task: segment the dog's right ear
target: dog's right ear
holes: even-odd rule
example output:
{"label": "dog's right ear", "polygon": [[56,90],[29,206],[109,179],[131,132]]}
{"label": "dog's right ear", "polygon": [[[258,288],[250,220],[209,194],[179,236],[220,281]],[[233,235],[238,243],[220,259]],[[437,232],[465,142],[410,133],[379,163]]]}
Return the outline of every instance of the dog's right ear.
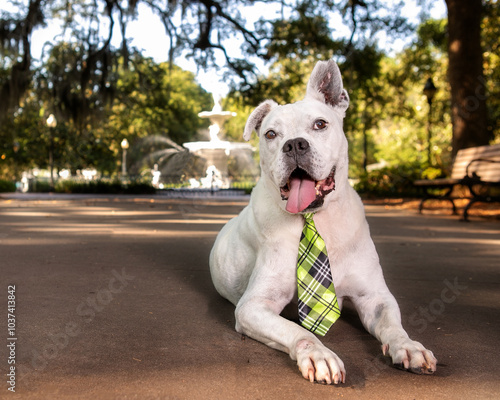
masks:
{"label": "dog's right ear", "polygon": [[250,139],[251,135],[254,130],[258,132],[262,123],[263,119],[267,116],[272,109],[278,106],[278,104],[272,100],[267,100],[262,103],[252,112],[247,121],[245,127],[243,136],[244,140],[248,141]]}

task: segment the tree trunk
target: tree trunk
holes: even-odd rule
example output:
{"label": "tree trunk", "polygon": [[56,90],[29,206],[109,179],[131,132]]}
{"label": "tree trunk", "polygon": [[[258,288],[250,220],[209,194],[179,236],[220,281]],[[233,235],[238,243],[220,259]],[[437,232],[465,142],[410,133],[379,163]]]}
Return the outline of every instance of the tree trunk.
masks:
{"label": "tree trunk", "polygon": [[481,45],[482,0],[446,0],[448,11],[448,27],[449,41],[448,45],[449,65],[448,75],[451,89],[453,132],[452,145],[452,156],[454,157],[459,149],[488,144],[492,137],[487,130],[486,86],[483,74],[483,58]]}

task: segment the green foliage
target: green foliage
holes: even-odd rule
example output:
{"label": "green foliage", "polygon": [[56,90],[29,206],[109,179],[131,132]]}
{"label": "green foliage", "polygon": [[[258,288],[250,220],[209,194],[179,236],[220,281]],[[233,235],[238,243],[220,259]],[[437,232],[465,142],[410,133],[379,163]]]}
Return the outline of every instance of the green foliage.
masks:
{"label": "green foliage", "polygon": [[[381,63],[381,74],[377,79],[385,94],[385,98],[376,128],[373,132],[373,141],[376,147],[374,155],[377,160],[384,160],[391,165],[400,165],[404,163],[420,165],[419,171],[429,166],[427,155],[429,128],[431,132],[431,163],[444,171],[450,162],[451,140],[450,95],[447,77],[447,56],[442,51],[441,44],[429,39],[428,35],[416,39],[415,43],[411,45],[393,59],[385,57]],[[423,92],[423,87],[426,79],[431,76],[438,90],[433,100],[431,111]],[[429,21],[423,26],[432,27],[435,31],[432,37],[441,37],[446,30],[446,25],[441,21]],[[429,125],[429,111],[431,124]]]}
{"label": "green foliage", "polygon": [[[344,123],[344,130],[349,142],[350,160],[350,176],[357,177],[364,173],[366,165],[384,160],[388,165],[417,164],[419,170],[425,169],[428,128],[428,105],[422,91],[425,80],[431,73],[439,89],[433,104],[432,123],[432,162],[443,169],[449,161],[451,130],[448,104],[449,98],[446,76],[446,54],[442,52],[442,40],[447,25],[441,21],[429,21],[418,31],[422,33],[414,43],[401,53],[393,57],[386,56],[372,44],[368,43],[352,49],[349,55],[339,61],[344,83],[349,92],[350,104]],[[311,54],[304,59],[293,55],[276,60],[267,77],[262,77],[252,89],[232,93],[233,105],[250,104],[254,106],[268,97],[282,103],[297,101],[304,97],[306,80],[318,59],[331,57],[333,53],[318,55]]]}
{"label": "green foliage", "polygon": [[255,186],[256,185],[255,180],[243,180],[241,181],[235,181],[231,182],[231,186],[230,184],[231,189],[240,189],[245,191],[245,194],[250,194]]}
{"label": "green foliage", "polygon": [[358,182],[354,186],[355,190],[361,195],[365,197],[415,197],[420,194],[419,190],[413,185],[413,181],[420,178],[419,165],[411,164],[407,164],[394,167],[389,167],[367,173],[361,175]]}
{"label": "green foliage", "polygon": [[[451,118],[447,54],[446,20],[427,20],[416,29],[417,38],[399,54],[389,54],[374,41],[378,33],[384,31],[389,41],[408,32],[409,25],[398,13],[405,1],[388,2],[377,0],[300,0],[263,2],[276,10],[250,26],[246,22],[246,7],[261,6],[259,2],[239,0],[219,2],[192,1],[146,2],[157,12],[168,31],[170,64],[158,64],[128,48],[126,35],[121,49],[113,49],[110,39],[116,29],[103,32],[99,17],[126,33],[126,26],[136,15],[132,12],[138,1],[130,2],[130,13],[120,13],[126,2],[122,0],[76,0],[70,8],[60,7],[60,2],[34,2],[29,11],[0,14],[0,116],[5,115],[0,124],[0,176],[13,179],[26,169],[48,167],[49,153],[53,155],[55,171],[66,168],[73,171],[94,166],[103,176],[116,176],[121,164],[121,140],[126,137],[130,143],[128,171],[132,169],[134,146],[147,137],[161,136],[179,144],[194,139],[207,123],[196,116],[200,111],[212,108],[211,98],[196,82],[193,74],[179,69],[173,63],[175,56],[186,56],[185,49],[203,67],[220,64],[216,56],[218,52],[243,84],[224,101],[224,109],[237,112],[238,116],[225,124],[225,137],[240,141],[246,119],[255,105],[269,97],[281,103],[297,101],[304,96],[306,79],[317,61],[333,58],[339,63],[351,100],[344,126],[349,143],[351,177],[365,176],[366,165],[383,161],[393,170],[408,164],[428,177],[445,171],[450,162]],[[500,18],[497,0],[484,0],[484,17],[482,27],[482,45],[484,52],[484,80],[477,89],[488,94],[489,119],[487,129],[498,134],[500,127],[500,61],[499,54]],[[44,54],[38,63],[31,65],[28,42],[33,29],[43,23],[44,18],[61,19],[69,36],[57,37],[44,47]],[[438,90],[432,106],[431,123],[432,170],[426,157],[429,107],[421,91],[425,82],[431,75]],[[365,188],[377,189],[372,182],[399,182],[396,173],[366,179]],[[259,57],[267,62],[270,69],[266,76],[256,77],[252,57]],[[241,55],[233,58],[226,44],[235,38],[242,40]],[[53,112],[58,120],[57,128],[49,130],[44,121]],[[348,35],[337,29],[339,24],[349,27]],[[253,137],[250,142],[258,148],[257,138]],[[19,36],[19,25],[25,30]]]}
{"label": "green foliage", "polygon": [[212,108],[212,97],[197,84],[193,73],[182,70],[177,66],[164,63],[156,64],[153,60],[135,55],[128,69],[124,68],[120,70],[117,85],[118,92],[112,108],[108,128],[117,135],[121,135],[128,138],[131,143],[137,138],[160,134],[168,137],[177,143],[181,144],[192,139],[200,128],[208,126],[207,122],[198,117],[199,112]]}
{"label": "green foliage", "polygon": [[56,184],[55,191],[59,193],[88,194],[153,194],[157,191],[150,183],[138,181],[124,182],[126,183],[116,180],[103,180],[89,181],[67,180],[61,180]]}
{"label": "green foliage", "polygon": [[254,85],[233,92],[229,95],[237,102],[255,107],[261,102],[269,98],[273,99],[280,104],[284,104],[296,101],[302,98],[305,93],[305,85],[307,77],[311,73],[317,59],[313,56],[306,59],[300,59],[295,57],[281,59],[272,65],[266,76],[260,76]]}
{"label": "green foliage", "polygon": [[[239,99],[235,97],[230,96],[225,98],[222,105],[223,109],[228,111],[235,112],[236,116],[226,121],[224,125],[223,134],[228,138],[233,141],[240,141],[242,140],[244,128],[247,120],[254,108],[252,105],[244,104],[241,98]],[[251,142],[254,143],[259,143],[257,142]]]}
{"label": "green foliage", "polygon": [[[121,65],[112,78],[113,100],[104,101],[104,96],[88,88],[84,92],[79,82],[80,76],[68,66],[80,64],[77,47],[62,43],[51,48],[52,53],[47,62],[38,72],[34,87],[28,92],[19,110],[5,118],[0,125],[0,155],[5,153],[5,160],[0,161],[0,174],[13,177],[25,168],[48,168],[50,151],[53,155],[55,169],[76,170],[93,167],[103,174],[110,176],[119,170],[122,151],[120,144],[125,137],[132,146],[138,139],[159,133],[179,143],[192,139],[206,122],[196,116],[200,111],[211,108],[212,98],[196,83],[194,75],[177,67],[166,64],[157,64],[136,54],[129,65]],[[45,121],[50,113],[55,113],[58,126],[49,130]],[[82,111],[89,106],[89,112]]]}
{"label": "green foliage", "polygon": [[439,168],[429,167],[428,166],[421,174],[421,178],[431,180],[439,178],[443,178],[446,176],[446,172]]}
{"label": "green foliage", "polygon": [[0,179],[0,192],[14,192],[16,191],[16,187],[15,183],[12,182],[7,180]]}
{"label": "green foliage", "polygon": [[447,35],[447,22],[445,19],[437,20],[429,19],[421,23],[417,30],[417,44],[423,47],[427,47],[431,46],[437,49],[442,53],[446,53],[448,44]]}
{"label": "green foliage", "polygon": [[[358,176],[364,172],[364,165],[383,161],[390,166],[399,166],[405,164],[418,166],[418,170],[424,169],[429,163],[427,156],[429,124],[429,106],[422,90],[427,77],[432,76],[438,89],[434,99],[431,117],[431,137],[432,163],[443,170],[449,162],[451,131],[451,122],[449,114],[449,93],[446,74],[447,68],[447,57],[434,42],[419,36],[414,43],[394,57],[379,57],[369,48],[365,49],[366,58],[378,72],[370,75],[370,69],[360,63],[352,65],[345,81],[354,83],[351,94],[351,105],[347,113],[345,128],[350,144],[351,176]],[[425,23],[435,29],[446,30],[446,24],[437,21]],[[435,36],[442,37],[436,32]]]}
{"label": "green foliage", "polygon": [[338,48],[340,44],[332,39],[328,19],[322,14],[318,15],[314,6],[311,2],[302,2],[297,6],[296,11],[289,19],[279,19],[273,22],[273,36],[270,44],[267,48],[268,53],[268,57],[274,57],[277,59],[296,58],[305,59],[312,55],[330,53],[333,48]]}
{"label": "green foliage", "polygon": [[29,190],[30,192],[43,193],[48,193],[52,190],[51,189],[50,183],[48,179],[35,179],[31,184],[31,186]]}
{"label": "green foliage", "polygon": [[[65,41],[48,45],[49,55],[42,68],[38,69],[34,79],[38,96],[45,101],[50,108],[50,112],[56,114],[61,119],[72,122],[77,129],[84,130],[85,124],[101,119],[105,110],[105,106],[111,101],[115,90],[115,76],[109,75],[108,64],[112,62],[117,63],[112,59],[118,55],[109,51],[89,58],[84,44],[80,41],[64,42]],[[109,84],[103,84],[103,80]]]}
{"label": "green foliage", "polygon": [[485,82],[478,82],[478,87],[477,89],[480,94],[487,94],[488,120],[487,128],[496,138],[497,143],[500,139],[500,39],[500,8],[497,0],[484,0],[485,16],[481,27],[482,31],[482,48],[484,52],[484,62],[483,62]]}

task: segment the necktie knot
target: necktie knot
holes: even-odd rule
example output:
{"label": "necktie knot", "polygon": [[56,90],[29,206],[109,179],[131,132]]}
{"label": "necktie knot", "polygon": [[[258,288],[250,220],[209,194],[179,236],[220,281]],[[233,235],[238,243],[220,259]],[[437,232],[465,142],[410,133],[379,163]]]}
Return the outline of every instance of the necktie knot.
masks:
{"label": "necktie knot", "polygon": [[304,213],[303,215],[307,223],[308,221],[309,223],[313,222],[313,219],[314,213]]}

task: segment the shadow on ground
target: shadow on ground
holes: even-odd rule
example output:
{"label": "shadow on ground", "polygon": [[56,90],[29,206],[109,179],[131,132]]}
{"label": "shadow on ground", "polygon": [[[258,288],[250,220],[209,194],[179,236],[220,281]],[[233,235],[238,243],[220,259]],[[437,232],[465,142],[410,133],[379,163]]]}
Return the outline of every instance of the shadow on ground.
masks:
{"label": "shadow on ground", "polygon": [[[367,205],[367,214],[389,286],[399,302],[403,315],[403,323],[412,337],[434,351],[440,363],[435,376],[417,376],[392,368],[389,359],[382,356],[379,343],[364,331],[355,313],[348,308],[323,341],[344,360],[347,371],[347,384],[329,387],[309,383],[302,378],[294,362],[286,355],[234,332],[234,307],[218,295],[212,285],[208,267],[208,256],[216,235],[226,221],[237,214],[245,204],[246,200],[167,200],[159,198],[87,198],[36,200],[0,199],[0,241],[3,290],[9,285],[16,285],[17,378],[15,394],[7,393],[11,398],[34,399],[98,398],[103,399],[292,399],[336,397],[359,399],[416,399],[496,398],[499,392],[500,304],[499,283],[500,227],[495,220],[477,220],[465,225],[452,216],[418,215],[414,211]],[[5,346],[0,349],[2,372],[6,371],[8,354]],[[6,307],[1,307],[0,321],[6,321]]]}

